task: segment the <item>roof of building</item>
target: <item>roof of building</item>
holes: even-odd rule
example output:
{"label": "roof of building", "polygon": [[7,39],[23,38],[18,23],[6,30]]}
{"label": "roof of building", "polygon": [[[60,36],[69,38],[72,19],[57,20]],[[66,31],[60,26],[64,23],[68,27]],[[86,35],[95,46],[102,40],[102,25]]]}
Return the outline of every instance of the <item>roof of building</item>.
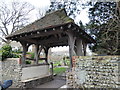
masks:
{"label": "roof of building", "polygon": [[[65,35],[67,31],[71,31],[78,37],[84,40],[85,42],[90,43],[94,43],[95,41],[94,39],[83,30],[77,25],[75,24],[73,19],[72,19],[68,16],[67,15],[65,9],[61,9],[56,11],[55,11],[45,15],[45,16],[38,20],[28,25],[21,29],[16,31],[10,35],[7,36],[6,39],[9,39],[17,41],[26,41],[32,43],[38,43],[38,39],[39,40],[39,44],[44,43],[48,43],[49,40],[50,44],[52,42],[55,44],[50,46],[68,45],[67,43],[67,39],[66,35]],[[56,35],[57,33],[59,37],[63,37],[61,38],[56,38],[56,42],[55,41],[55,37],[57,37]],[[59,40],[60,43],[57,42]],[[54,38],[54,42],[53,40]]]}
{"label": "roof of building", "polygon": [[42,30],[46,28],[53,27],[59,25],[66,24],[67,23],[74,22],[74,20],[68,17],[66,13],[65,9],[61,9],[47,14],[45,16],[38,20],[32,23],[21,29],[16,31],[10,35],[6,37],[12,37],[12,36],[21,34],[26,33],[32,32],[38,30]]}

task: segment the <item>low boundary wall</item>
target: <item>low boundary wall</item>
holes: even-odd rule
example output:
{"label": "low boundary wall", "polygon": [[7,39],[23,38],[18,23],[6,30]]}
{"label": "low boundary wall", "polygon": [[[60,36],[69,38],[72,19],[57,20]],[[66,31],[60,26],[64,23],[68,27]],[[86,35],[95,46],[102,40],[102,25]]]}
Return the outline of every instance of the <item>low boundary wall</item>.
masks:
{"label": "low boundary wall", "polygon": [[74,64],[72,70],[72,71],[67,73],[67,85],[73,88],[120,88],[120,56],[91,56],[93,57],[87,56],[81,56],[79,57],[73,57]]}
{"label": "low boundary wall", "polygon": [[[34,81],[34,82],[40,79],[41,78],[47,77],[45,78],[47,78],[51,76],[50,69],[49,71],[49,66],[48,64],[42,65],[34,65],[32,66],[28,65],[22,66],[20,63],[20,59],[18,58],[7,58],[6,60],[2,61],[0,61],[0,81],[9,80],[13,80],[13,84],[12,87],[18,88],[24,86],[24,87],[27,86],[22,84],[24,83],[25,85],[25,83],[29,84],[29,82]],[[29,87],[28,85],[27,87]]]}

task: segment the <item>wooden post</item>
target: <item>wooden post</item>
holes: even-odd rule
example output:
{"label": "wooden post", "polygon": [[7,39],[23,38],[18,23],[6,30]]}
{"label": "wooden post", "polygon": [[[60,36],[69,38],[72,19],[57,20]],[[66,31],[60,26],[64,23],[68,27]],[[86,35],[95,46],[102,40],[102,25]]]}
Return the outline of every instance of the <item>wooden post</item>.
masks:
{"label": "wooden post", "polygon": [[50,68],[52,76],[53,78],[53,72],[54,74],[53,69],[53,62],[50,63],[51,67]]}
{"label": "wooden post", "polygon": [[27,47],[23,46],[23,50],[22,59],[21,63],[24,64],[25,64],[26,56],[26,51],[27,53],[26,48]]}
{"label": "wooden post", "polygon": [[72,58],[72,57],[74,53],[74,47],[76,36],[75,38],[72,32],[67,32],[68,36],[68,40],[69,48],[70,62],[70,69],[72,70],[73,65]]}
{"label": "wooden post", "polygon": [[74,50],[76,54],[77,57],[77,49],[76,44],[75,42]]}
{"label": "wooden post", "polygon": [[83,42],[83,48],[84,56],[86,56],[86,53],[87,43]]}
{"label": "wooden post", "polygon": [[45,60],[48,65],[48,52],[49,48],[47,47],[44,48],[45,52],[45,56],[46,60]]}
{"label": "wooden post", "polygon": [[76,41],[76,52],[77,56],[83,56],[82,45],[82,40],[79,38],[77,38]]}
{"label": "wooden post", "polygon": [[40,54],[43,48],[43,46],[39,46],[38,57],[39,59],[40,55]]}
{"label": "wooden post", "polygon": [[22,57],[21,64],[25,64],[26,57],[26,53],[28,49],[29,45],[27,47],[27,43],[25,42],[20,42],[23,48],[23,49]]}
{"label": "wooden post", "polygon": [[39,56],[38,53],[39,49],[39,45],[37,44],[35,44],[35,56],[36,64],[38,64],[39,57],[37,56]]}

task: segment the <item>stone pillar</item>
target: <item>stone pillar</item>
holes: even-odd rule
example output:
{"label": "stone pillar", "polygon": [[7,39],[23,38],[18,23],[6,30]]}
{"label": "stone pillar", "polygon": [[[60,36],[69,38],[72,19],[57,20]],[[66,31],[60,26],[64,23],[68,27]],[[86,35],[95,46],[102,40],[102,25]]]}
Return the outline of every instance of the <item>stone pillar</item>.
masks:
{"label": "stone pillar", "polygon": [[39,49],[39,45],[37,44],[35,44],[35,56],[36,64],[38,64],[39,57],[38,53]]}
{"label": "stone pillar", "polygon": [[71,70],[73,66],[72,57],[74,54],[74,47],[76,36],[75,38],[72,32],[67,32],[68,38],[69,51],[70,59],[70,68]]}
{"label": "stone pillar", "polygon": [[83,42],[83,48],[84,56],[86,56],[86,53],[87,43]]}
{"label": "stone pillar", "polygon": [[83,56],[83,54],[82,47],[83,49],[82,44],[82,40],[79,38],[77,38],[76,41],[76,52],[77,56]]}

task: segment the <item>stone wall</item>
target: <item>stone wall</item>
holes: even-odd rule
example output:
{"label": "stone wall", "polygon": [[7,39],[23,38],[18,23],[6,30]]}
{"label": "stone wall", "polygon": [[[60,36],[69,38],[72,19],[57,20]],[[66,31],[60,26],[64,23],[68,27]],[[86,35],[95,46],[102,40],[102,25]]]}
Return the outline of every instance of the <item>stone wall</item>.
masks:
{"label": "stone wall", "polygon": [[[7,80],[13,80],[13,84],[12,87],[15,88],[21,88],[25,87],[26,85],[24,84],[28,84],[27,86],[28,87],[29,87],[28,85],[35,86],[30,83],[33,81],[35,82],[38,83],[37,81],[42,79],[41,78],[47,77],[46,78],[50,77],[49,81],[50,80],[51,80],[50,74],[49,71],[49,66],[48,64],[44,65],[36,65],[30,66],[32,65],[26,65],[22,66],[20,63],[20,59],[18,58],[7,58],[6,60],[2,61],[0,59],[0,81],[4,82],[2,81]],[[43,72],[40,70],[44,70]],[[45,80],[44,81],[45,83]]]}
{"label": "stone wall", "polygon": [[1,59],[2,61],[2,53],[0,51],[0,81],[2,81],[2,73],[1,75],[2,71],[2,64]]}
{"label": "stone wall", "polygon": [[19,58],[7,58],[6,60],[2,61],[0,61],[1,65],[0,65],[2,72],[0,74],[2,77],[1,76],[1,81],[8,80],[13,80],[13,85],[11,86],[15,87],[19,87],[21,79],[22,72],[21,74],[22,70],[22,67],[19,63]]}
{"label": "stone wall", "polygon": [[2,63],[0,59],[0,81],[2,81]]}
{"label": "stone wall", "polygon": [[74,67],[72,68],[72,72],[68,72],[67,75],[67,85],[73,88],[120,88],[120,72],[119,74],[120,70],[120,56],[91,56],[93,57],[86,56],[82,56],[80,57],[73,57],[74,65],[73,65]]}

